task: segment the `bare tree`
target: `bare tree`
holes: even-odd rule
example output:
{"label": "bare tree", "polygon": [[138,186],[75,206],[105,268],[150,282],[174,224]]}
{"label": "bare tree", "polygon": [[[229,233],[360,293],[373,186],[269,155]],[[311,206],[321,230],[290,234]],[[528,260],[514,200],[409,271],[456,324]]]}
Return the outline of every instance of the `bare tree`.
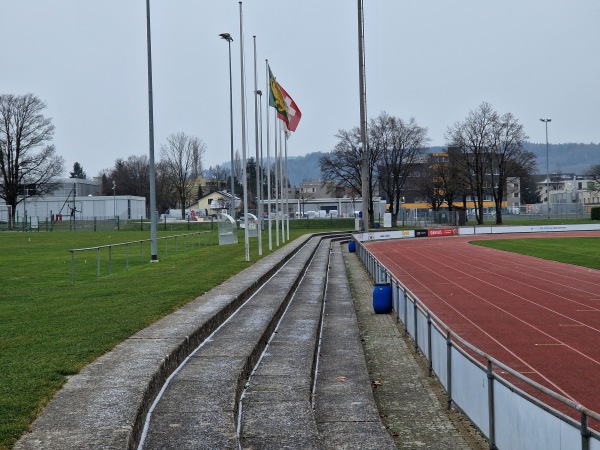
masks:
{"label": "bare tree", "polygon": [[8,95],[0,95],[0,198],[4,199],[11,209],[9,228],[13,228],[15,224],[15,215],[17,204],[29,197],[36,195],[44,195],[56,189],[55,177],[60,176],[64,170],[64,159],[56,154],[54,146],[47,143],[52,140],[54,129],[50,119],[43,116],[42,112],[47,105],[31,93],[22,96]]}
{"label": "bare tree", "polygon": [[597,192],[600,191],[600,164],[596,164],[591,166],[590,170],[588,175],[594,183],[593,182],[594,185],[592,189]]}
{"label": "bare tree", "polygon": [[[357,196],[362,196],[362,158],[360,132],[359,127],[355,127],[351,130],[339,130],[336,136],[339,140],[332,152],[321,157],[319,161],[323,185],[328,187],[329,192],[331,189],[338,190],[340,189],[345,192],[352,191]],[[369,178],[371,181],[369,188],[369,192],[368,207],[370,223],[373,223],[373,194],[375,190],[375,185],[376,179],[375,172],[377,165],[376,163],[378,154],[374,151],[370,151],[371,158],[369,162]]]}
{"label": "bare tree", "polygon": [[234,179],[241,180],[243,176],[242,169],[243,171],[243,164],[241,156],[239,150],[236,150],[234,158],[233,167],[233,173]]}
{"label": "bare tree", "polygon": [[218,165],[209,167],[209,171],[211,178],[212,178],[217,190],[221,190],[221,185],[226,185],[228,176],[230,171],[225,167],[221,165]]}
{"label": "bare tree", "polygon": [[376,119],[372,119],[369,128],[369,133],[372,151],[379,155],[379,161],[378,177],[380,189],[386,194],[390,205],[390,211],[392,218],[392,226],[396,226],[400,205],[400,193],[404,185],[423,155],[428,141],[427,128],[419,126],[413,117],[406,122],[383,112]]}
{"label": "bare tree", "polygon": [[182,132],[178,133],[172,134],[167,137],[167,145],[161,146],[161,155],[165,170],[165,175],[177,197],[180,204],[182,214],[182,218],[185,217],[185,209],[191,198],[194,186],[198,176],[198,169],[203,156],[206,151],[206,145],[197,137],[188,136]]}
{"label": "bare tree", "polygon": [[446,195],[449,178],[449,165],[442,161],[434,160],[433,155],[429,155],[428,161],[422,167],[422,171],[417,179],[417,191],[427,199],[433,211],[438,211],[442,206],[446,200]]}
{"label": "bare tree", "polygon": [[501,116],[485,101],[475,111],[471,111],[464,122],[457,122],[447,130],[446,137],[453,151],[449,151],[453,164],[461,169],[459,172],[476,204],[476,219],[479,224],[483,224],[483,214],[484,202],[486,195],[490,195],[494,200],[497,224],[502,224],[502,202],[504,201],[507,178],[520,173],[531,174],[535,168],[535,156],[524,149],[523,143],[528,137],[525,133],[523,127],[510,112]]}
{"label": "bare tree", "polygon": [[524,149],[523,143],[528,137],[525,132],[523,127],[510,112],[499,117],[495,125],[492,137],[491,150],[488,154],[491,159],[490,163],[491,169],[491,191],[495,202],[496,220],[496,224],[502,224],[502,203],[504,199],[507,182],[508,177],[515,176],[518,172],[530,174],[534,172],[536,164],[534,154]]}
{"label": "bare tree", "polygon": [[[115,166],[111,169],[106,169],[100,174],[103,175],[101,191],[103,195],[113,195],[112,189],[116,184],[116,193],[120,195],[127,195],[142,196],[149,199],[149,159],[147,155],[130,155],[127,159],[119,158],[115,161]],[[106,175],[106,182],[103,180]]]}
{"label": "bare tree", "polygon": [[[99,174],[101,181],[101,185],[100,190],[102,195],[130,195],[144,197],[146,201],[146,208],[149,209],[149,157],[144,154],[139,156],[131,155],[126,159],[120,158],[116,160],[113,168],[109,169],[103,169]],[[174,195],[169,183],[166,179],[164,165],[159,162],[155,164],[156,178],[156,203],[158,211],[164,212],[178,200]]]}
{"label": "bare tree", "polygon": [[488,154],[498,117],[497,113],[489,104],[484,102],[475,110],[470,111],[465,121],[456,123],[448,127],[445,138],[448,142],[451,163],[464,178],[464,183],[476,206],[476,219],[479,224],[483,224],[484,202],[489,180],[485,175],[491,173],[491,159]]}

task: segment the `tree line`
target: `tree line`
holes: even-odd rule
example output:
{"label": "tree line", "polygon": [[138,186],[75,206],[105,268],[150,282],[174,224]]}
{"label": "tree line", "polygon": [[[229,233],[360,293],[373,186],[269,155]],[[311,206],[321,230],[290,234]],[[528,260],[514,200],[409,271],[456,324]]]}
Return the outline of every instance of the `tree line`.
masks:
{"label": "tree line", "polygon": [[[445,135],[449,151],[443,155],[427,154],[428,144],[427,128],[419,125],[413,117],[407,121],[384,112],[368,122],[367,145],[369,149],[369,217],[373,223],[373,194],[377,189],[387,200],[392,219],[392,226],[396,226],[403,193],[406,189],[416,190],[426,199],[434,210],[445,204],[450,209],[459,201],[466,207],[468,201],[474,201],[477,222],[481,224],[484,219],[484,202],[487,196],[492,196],[496,211],[496,223],[502,223],[502,202],[505,196],[506,183],[509,177],[530,177],[535,171],[535,155],[523,148],[527,137],[521,124],[511,113],[500,114],[489,104],[484,102],[469,113],[465,119],[448,126]],[[361,196],[361,166],[362,152],[359,128],[348,130],[340,130],[336,136],[339,140],[332,152],[323,156],[320,163],[323,184],[332,192],[341,190]]]}
{"label": "tree line", "polygon": [[[155,188],[157,209],[162,212],[167,211],[171,206],[178,205],[181,209],[184,218],[185,210],[191,198],[202,196],[202,189],[198,182],[202,169],[202,161],[206,151],[206,146],[202,140],[179,131],[168,136],[166,144],[161,145],[160,158],[155,164]],[[101,195],[129,195],[145,197],[149,206],[150,164],[148,155],[132,156],[126,159],[120,158],[116,160],[113,168],[101,171],[100,176],[101,182],[100,189]]]}
{"label": "tree line", "polygon": [[[397,222],[403,191],[408,188],[419,191],[428,201],[434,210],[445,204],[450,208],[458,202],[474,201],[477,223],[482,223],[485,197],[492,196],[496,209],[496,223],[502,223],[502,207],[507,181],[511,177],[520,177],[522,186],[531,186],[522,193],[536,191],[532,176],[535,170],[535,155],[524,147],[527,137],[521,124],[511,113],[500,114],[489,104],[484,102],[468,114],[465,119],[448,126],[445,136],[448,148],[446,159],[433,157],[427,153],[429,140],[427,128],[418,124],[414,118],[404,120],[384,112],[369,121],[367,140],[369,151],[369,217],[373,221],[373,196],[378,191],[388,200],[393,224]],[[64,171],[64,159],[58,155],[52,141],[54,130],[51,120],[42,114],[47,105],[33,94],[19,95],[0,95],[0,196],[10,208],[13,227],[17,204],[29,197],[46,195],[57,188],[56,180]],[[200,138],[180,132],[170,135],[161,147],[161,159],[155,164],[157,207],[162,212],[176,204],[183,210],[194,200],[204,196],[198,179],[202,172],[202,161],[207,148]],[[338,142],[332,151],[319,158],[322,183],[336,196],[360,197],[362,152],[359,127],[337,132]],[[128,194],[149,198],[149,158],[145,155],[117,159],[114,166],[100,173],[102,195]],[[234,194],[241,198],[242,161],[238,151],[231,170],[219,165],[208,168],[208,190],[228,189],[234,177]],[[249,207],[256,208],[256,160],[248,158],[246,168],[248,177]],[[263,188],[262,196],[267,197],[267,171],[260,165],[258,172]],[[69,175],[74,178],[86,178],[86,173],[78,162]],[[590,176],[600,187],[600,164],[590,168]],[[274,164],[271,171],[272,197],[276,194]],[[283,182],[289,187],[289,180]]]}

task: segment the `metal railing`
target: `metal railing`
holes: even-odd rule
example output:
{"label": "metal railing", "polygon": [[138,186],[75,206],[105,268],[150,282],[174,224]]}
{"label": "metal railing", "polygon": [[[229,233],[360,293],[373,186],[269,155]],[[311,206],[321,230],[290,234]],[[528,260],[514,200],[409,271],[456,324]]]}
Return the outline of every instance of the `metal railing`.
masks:
{"label": "metal railing", "polygon": [[[490,449],[571,449],[594,450],[600,449],[600,433],[589,428],[590,419],[600,424],[600,414],[584,407],[524,376],[515,370],[483,352],[452,331],[431,311],[377,259],[360,242],[356,242],[356,252],[375,282],[391,284],[393,309],[398,321],[403,323],[405,332],[413,339],[415,353],[421,352],[428,362],[429,375],[437,377],[447,394],[447,408],[451,408],[452,404],[469,418],[476,428],[487,438]],[[570,412],[570,416],[556,409],[560,408]],[[523,384],[523,388],[517,387],[514,383]]]}
{"label": "metal railing", "polygon": [[[92,252],[96,254],[97,265],[97,278],[101,278],[103,257],[102,251],[106,249],[106,259],[104,262],[106,265],[107,275],[112,275],[113,271],[113,262],[117,261],[124,265],[125,270],[129,270],[131,263],[139,259],[141,266],[151,259],[149,253],[151,239],[133,241],[83,248],[70,249],[71,257],[71,274],[72,284],[75,285],[75,255],[79,253]],[[181,250],[184,252],[191,249],[214,245],[215,235],[212,231],[201,231],[156,238],[158,245],[164,252],[161,256],[168,257],[170,250],[176,254]],[[116,259],[113,250],[123,250],[123,253]],[[87,258],[84,263],[87,264]]]}

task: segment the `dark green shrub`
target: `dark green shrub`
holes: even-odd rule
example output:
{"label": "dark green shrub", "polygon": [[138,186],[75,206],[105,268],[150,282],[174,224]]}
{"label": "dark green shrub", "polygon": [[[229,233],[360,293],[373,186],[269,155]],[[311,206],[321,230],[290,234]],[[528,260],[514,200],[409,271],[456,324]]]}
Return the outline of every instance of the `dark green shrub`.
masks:
{"label": "dark green shrub", "polygon": [[600,220],[600,207],[595,207],[591,208],[591,219],[594,220]]}

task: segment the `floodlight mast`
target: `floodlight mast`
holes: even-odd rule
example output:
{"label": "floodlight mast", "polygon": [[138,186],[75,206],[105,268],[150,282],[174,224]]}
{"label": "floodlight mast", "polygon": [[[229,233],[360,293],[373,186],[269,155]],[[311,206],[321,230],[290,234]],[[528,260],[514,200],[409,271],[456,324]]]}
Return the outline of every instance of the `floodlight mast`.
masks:
{"label": "floodlight mast", "polygon": [[549,156],[548,133],[548,123],[551,122],[551,118],[540,118],[540,122],[541,121],[545,123],[546,140],[546,159],[547,173],[546,182],[547,212],[547,216],[550,220],[551,208],[549,190]]}
{"label": "floodlight mast", "polygon": [[361,154],[362,158],[361,165],[361,169],[362,221],[362,228],[363,232],[368,232],[370,219],[369,216],[370,191],[369,168],[370,157],[369,152],[369,147],[367,143],[366,83],[365,78],[364,36],[363,0],[358,0],[358,33],[359,55],[359,83],[360,105],[360,122]]}
{"label": "floodlight mast", "polygon": [[156,205],[155,174],[154,151],[154,131],[153,108],[152,74],[151,43],[150,0],[146,0],[147,37],[147,51],[148,73],[148,88],[149,110],[149,191],[149,200],[151,228],[151,262],[158,262],[157,237],[157,222]]}

